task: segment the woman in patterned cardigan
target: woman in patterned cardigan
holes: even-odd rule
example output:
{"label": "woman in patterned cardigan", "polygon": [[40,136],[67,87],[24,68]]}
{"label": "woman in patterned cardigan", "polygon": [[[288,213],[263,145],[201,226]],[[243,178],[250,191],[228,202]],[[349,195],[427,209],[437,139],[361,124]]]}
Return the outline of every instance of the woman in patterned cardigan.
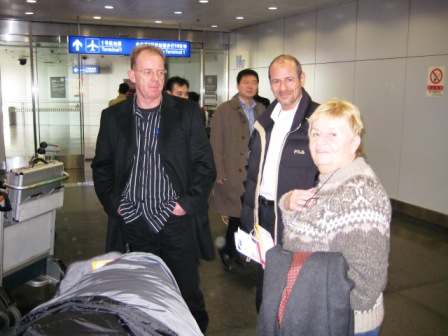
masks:
{"label": "woman in patterned cardigan", "polygon": [[284,195],[280,201],[284,225],[284,248],[293,251],[322,251],[341,252],[349,265],[348,277],[356,283],[350,295],[350,304],[355,313],[355,335],[378,335],[384,315],[383,298],[383,291],[386,286],[389,248],[391,210],[390,200],[376,175],[364,159],[356,154],[361,142],[361,132],[363,128],[359,110],[349,102],[334,99],[320,106],[309,119],[309,134],[311,155],[320,172],[318,186],[309,190],[294,190]]}

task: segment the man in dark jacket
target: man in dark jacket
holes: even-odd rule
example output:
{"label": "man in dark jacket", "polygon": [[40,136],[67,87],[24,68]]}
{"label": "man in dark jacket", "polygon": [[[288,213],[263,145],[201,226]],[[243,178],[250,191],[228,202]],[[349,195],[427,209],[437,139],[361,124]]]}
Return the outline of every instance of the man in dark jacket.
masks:
{"label": "man in dark jacket", "polygon": [[[291,55],[280,55],[271,62],[269,69],[269,76],[271,89],[276,99],[257,120],[254,127],[254,133],[251,140],[247,174],[241,219],[242,226],[247,232],[252,231],[256,222],[270,232],[276,244],[282,244],[283,225],[277,203],[281,196],[290,190],[297,189],[303,190],[303,197],[308,197],[307,190],[315,186],[317,179],[318,171],[312,160],[308,146],[309,141],[307,119],[318,106],[303,88],[305,81],[305,75],[298,60]],[[260,266],[258,279],[256,305],[258,311],[261,304],[263,280],[263,270]]]}
{"label": "man in dark jacket", "polygon": [[124,241],[131,251],[149,252],[162,257],[176,279],[183,297],[202,331],[206,330],[208,319],[203,296],[199,288],[198,259],[202,257],[209,259],[214,254],[209,225],[195,218],[206,207],[208,194],[216,175],[211,147],[205,132],[198,104],[186,99],[171,96],[162,92],[164,81],[164,54],[160,48],[149,45],[142,45],[135,48],[131,54],[131,69],[128,73],[130,80],[136,84],[136,93],[121,104],[115,105],[103,111],[98,136],[95,156],[92,163],[93,178],[96,192],[109,218],[107,250],[114,248],[113,242],[120,249]]}

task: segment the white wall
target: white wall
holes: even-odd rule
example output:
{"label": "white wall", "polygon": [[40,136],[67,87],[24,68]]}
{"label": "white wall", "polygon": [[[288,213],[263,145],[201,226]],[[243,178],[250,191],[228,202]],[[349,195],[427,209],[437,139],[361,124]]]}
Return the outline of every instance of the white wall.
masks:
{"label": "white wall", "polygon": [[[391,198],[448,215],[448,180],[445,175],[448,170],[448,131],[448,91],[441,97],[426,97],[428,68],[434,66],[445,66],[448,70],[448,0],[358,0],[291,17],[249,27],[233,32],[231,38],[229,78],[234,78],[239,70],[236,61],[238,55],[247,61],[244,67],[251,67],[260,74],[260,94],[273,100],[268,81],[268,65],[275,56],[285,53],[292,54],[300,60],[306,74],[305,88],[316,101],[323,102],[330,98],[336,97],[352,101],[360,108],[365,125],[364,148],[370,163],[379,177]],[[231,83],[229,87],[230,94],[236,90]],[[445,89],[448,83],[445,79]]]}

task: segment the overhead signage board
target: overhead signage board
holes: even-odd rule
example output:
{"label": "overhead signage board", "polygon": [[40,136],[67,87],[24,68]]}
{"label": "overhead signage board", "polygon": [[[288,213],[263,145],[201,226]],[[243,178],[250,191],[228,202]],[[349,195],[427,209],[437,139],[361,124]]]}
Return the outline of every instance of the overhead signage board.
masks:
{"label": "overhead signage board", "polygon": [[72,73],[75,74],[81,73],[88,74],[99,74],[99,66],[80,66],[82,67],[77,66],[73,66],[72,69]]}
{"label": "overhead signage board", "polygon": [[116,55],[129,55],[134,47],[143,44],[150,44],[160,47],[164,52],[166,57],[190,57],[190,51],[191,49],[190,42],[186,41],[162,40],[150,40],[140,39],[120,38],[116,38],[76,36],[69,36],[68,47],[69,45],[69,53],[80,54]]}

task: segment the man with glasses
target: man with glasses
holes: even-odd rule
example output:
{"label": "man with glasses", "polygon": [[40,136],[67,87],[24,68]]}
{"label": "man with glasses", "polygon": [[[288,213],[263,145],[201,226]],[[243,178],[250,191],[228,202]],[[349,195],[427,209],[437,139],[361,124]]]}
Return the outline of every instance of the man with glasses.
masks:
{"label": "man with glasses", "polygon": [[162,93],[165,73],[164,64],[165,56],[160,48],[150,45],[139,45],[131,53],[131,69],[128,74],[136,89],[136,94],[121,104],[115,105],[103,111],[92,168],[94,184],[97,195],[109,217],[107,251],[120,250],[126,244],[128,251],[150,252],[162,258],[174,275],[183,297],[202,331],[206,331],[208,320],[203,295],[199,288],[198,258],[210,259],[214,257],[213,245],[209,225],[194,219],[206,205],[209,191],[216,175],[210,143],[205,132],[199,106],[194,102]]}
{"label": "man with glasses", "polygon": [[[241,221],[243,228],[250,233],[256,223],[265,228],[272,236],[276,244],[282,244],[283,225],[280,212],[277,207],[277,203],[281,196],[287,192],[294,189],[302,190],[303,197],[307,197],[307,190],[315,186],[317,179],[318,171],[312,160],[308,146],[309,141],[307,119],[319,105],[313,101],[303,87],[305,83],[305,75],[299,62],[296,58],[290,55],[280,55],[273,60],[269,67],[269,77],[271,90],[276,98],[256,121],[254,127],[254,133],[251,139]],[[261,305],[264,271],[260,265],[257,283],[256,304],[257,312]]]}

